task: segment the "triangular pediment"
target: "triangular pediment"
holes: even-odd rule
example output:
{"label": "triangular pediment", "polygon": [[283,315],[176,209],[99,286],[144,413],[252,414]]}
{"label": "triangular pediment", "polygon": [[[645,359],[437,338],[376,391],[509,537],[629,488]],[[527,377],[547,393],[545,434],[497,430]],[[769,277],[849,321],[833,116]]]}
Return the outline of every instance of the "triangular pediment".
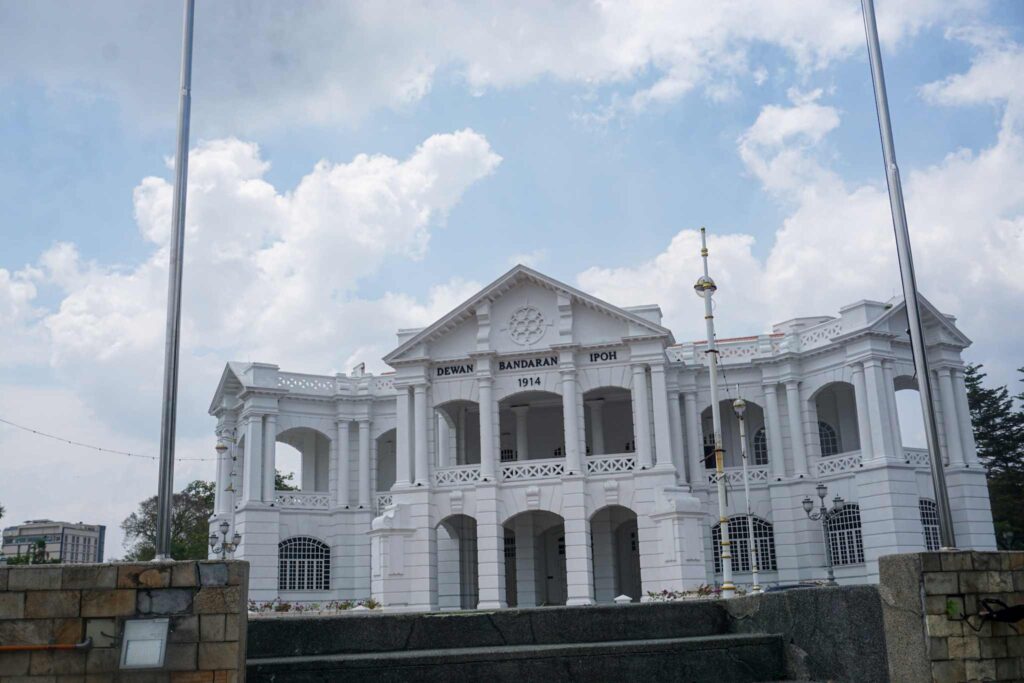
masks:
{"label": "triangular pediment", "polygon": [[243,378],[245,377],[244,364],[235,362],[229,362],[225,366],[213,398],[209,408],[209,413],[213,414],[223,406],[224,398],[228,396],[235,396],[245,388],[246,384]]}
{"label": "triangular pediment", "polygon": [[665,338],[669,344],[674,343],[670,330],[651,320],[658,315],[655,307],[636,312],[617,307],[522,265],[517,265],[437,321],[406,338],[396,349],[384,357],[384,361],[391,364],[428,357],[434,359],[463,357],[469,353],[480,351],[529,353],[560,344],[618,343],[629,337],[649,336]]}
{"label": "triangular pediment", "polygon": [[[955,318],[944,314],[940,311],[924,297],[919,295],[918,298],[920,306],[922,323],[925,329],[925,337],[927,345],[948,344],[961,348],[969,347],[972,342],[955,324]],[[895,298],[889,302],[889,308],[869,326],[871,330],[891,334],[901,339],[909,339],[907,335],[908,323],[905,301],[901,298]]]}

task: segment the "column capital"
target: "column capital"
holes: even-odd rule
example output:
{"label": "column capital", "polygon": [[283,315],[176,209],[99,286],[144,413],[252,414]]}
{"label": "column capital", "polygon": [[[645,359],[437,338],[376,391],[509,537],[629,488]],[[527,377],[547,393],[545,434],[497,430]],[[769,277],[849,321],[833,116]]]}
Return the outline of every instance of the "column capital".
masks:
{"label": "column capital", "polygon": [[414,393],[418,394],[425,393],[430,383],[426,381],[416,381],[412,386]]}
{"label": "column capital", "polygon": [[940,377],[945,377],[947,376],[952,377],[952,368],[945,366],[941,366],[935,369],[936,374]]}

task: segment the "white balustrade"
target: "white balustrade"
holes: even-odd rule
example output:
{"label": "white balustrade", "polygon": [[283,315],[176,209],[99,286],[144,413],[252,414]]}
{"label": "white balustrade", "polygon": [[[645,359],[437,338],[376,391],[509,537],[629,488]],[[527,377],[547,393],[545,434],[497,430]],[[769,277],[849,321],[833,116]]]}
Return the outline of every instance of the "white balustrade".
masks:
{"label": "white balustrade", "polygon": [[336,378],[296,373],[282,373],[277,374],[277,387],[300,393],[323,395],[332,395],[338,392],[339,386]]}
{"label": "white balustrade", "polygon": [[631,472],[636,468],[636,456],[633,454],[617,454],[613,455],[589,456],[586,460],[586,466],[588,474],[609,474]]}
{"label": "white balustrade", "polygon": [[801,349],[806,350],[826,345],[830,343],[831,339],[841,334],[842,326],[840,320],[834,320],[811,328],[805,331],[801,332],[799,337]]}
{"label": "white balustrade", "polygon": [[852,453],[852,454],[833,456],[821,459],[817,464],[817,474],[819,477],[851,471],[858,469],[862,466],[862,458],[860,453]]}
{"label": "white balustrade", "polygon": [[394,378],[389,376],[383,376],[381,377],[377,377],[372,380],[371,387],[371,392],[375,394],[381,393],[385,393],[394,391]]}
{"label": "white balustrade", "polygon": [[[756,484],[767,483],[769,479],[769,471],[767,467],[758,467],[754,468],[748,468],[747,475],[747,480],[752,484]],[[743,472],[742,467],[731,467],[724,470],[726,484],[731,486],[735,485],[739,486],[743,486]],[[712,470],[707,473],[707,481],[709,485],[715,484],[717,475],[715,471]]]}
{"label": "white balustrade", "polygon": [[510,481],[525,480],[558,477],[565,473],[565,463],[564,458],[554,458],[556,459],[531,460],[507,463],[501,464],[501,476],[503,480]]}
{"label": "white balustrade", "polygon": [[472,464],[443,468],[434,470],[433,476],[435,486],[440,487],[452,487],[474,483],[480,480],[480,466],[477,464]]}
{"label": "white balustrade", "polygon": [[276,491],[274,501],[275,506],[285,508],[316,509],[327,509],[330,507],[331,497],[329,493],[304,492],[294,491]]}
{"label": "white balustrade", "polygon": [[380,514],[385,509],[393,503],[393,495],[389,492],[377,492],[375,501],[377,514]]}
{"label": "white balustrade", "polygon": [[927,449],[911,448],[903,448],[906,463],[919,467],[924,467],[926,468],[930,466],[930,456]]}

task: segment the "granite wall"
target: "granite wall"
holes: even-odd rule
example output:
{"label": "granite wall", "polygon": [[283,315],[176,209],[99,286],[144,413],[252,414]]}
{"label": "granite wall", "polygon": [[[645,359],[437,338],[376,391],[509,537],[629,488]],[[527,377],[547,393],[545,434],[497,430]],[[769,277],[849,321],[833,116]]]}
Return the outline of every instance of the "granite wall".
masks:
{"label": "granite wall", "polygon": [[1014,626],[972,616],[965,622],[962,615],[978,615],[983,598],[997,598],[1011,606],[1024,604],[1024,552],[993,552],[956,551],[895,555],[881,558],[879,589],[882,601],[890,677],[894,681],[933,681],[940,683],[971,681],[1024,681],[1024,620]]}
{"label": "granite wall", "polygon": [[[237,561],[186,561],[168,563],[53,565],[0,568],[0,645],[76,644],[91,638],[91,647],[71,650],[16,652],[0,652],[0,681],[127,681],[171,683],[204,683],[244,681],[246,632],[248,563]],[[121,636],[126,618],[169,617],[170,631],[165,664],[162,670],[119,671]]]}

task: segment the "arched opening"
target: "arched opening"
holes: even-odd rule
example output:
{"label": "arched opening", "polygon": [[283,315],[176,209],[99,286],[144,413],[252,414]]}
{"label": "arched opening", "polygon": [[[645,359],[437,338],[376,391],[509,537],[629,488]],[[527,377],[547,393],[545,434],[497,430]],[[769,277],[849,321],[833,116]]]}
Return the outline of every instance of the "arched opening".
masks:
{"label": "arched opening", "polygon": [[586,392],[583,396],[585,408],[584,416],[586,447],[586,455],[598,455],[630,453],[635,451],[635,437],[631,394],[630,390],[617,387],[599,387]]}
{"label": "arched opening", "polygon": [[500,454],[502,462],[531,460],[564,457],[564,425],[561,396],[552,392],[536,391],[527,391],[514,394],[499,401]]}
{"label": "arched opening", "polygon": [[504,522],[506,542],[506,577],[512,577],[511,582],[514,589],[506,592],[510,606],[565,605],[567,598],[567,584],[564,521],[561,516],[547,511],[528,511],[513,516]]}
{"label": "arched opening", "polygon": [[595,601],[600,602],[613,602],[616,597],[625,595],[638,602],[642,595],[642,588],[637,517],[636,513],[624,506],[612,505],[597,511],[591,518],[591,535],[593,551],[593,574]]}
{"label": "arched opening", "polygon": [[919,502],[919,512],[925,548],[929,551],[936,551],[940,550],[941,544],[939,526],[939,520],[936,501],[920,497]]}
{"label": "arched opening", "polygon": [[302,479],[302,452],[293,446],[279,441],[275,445],[275,490],[300,490]]}
{"label": "arched opening", "polygon": [[391,429],[378,436],[376,440],[376,490],[379,494],[390,491],[396,480],[396,429]]}
{"label": "arched opening", "polygon": [[330,546],[316,538],[307,536],[295,536],[280,541],[278,547],[279,565],[278,582],[280,591],[325,591],[330,590],[331,571]]}
{"label": "arched opening", "polygon": [[476,402],[465,400],[454,400],[434,407],[437,421],[436,438],[438,466],[445,467],[476,464],[480,464],[480,423],[479,406]]}
{"label": "arched opening", "polygon": [[857,409],[853,385],[845,382],[833,382],[820,389],[815,395],[813,399],[819,424],[818,429],[820,450],[822,457],[826,457],[860,449]]}
{"label": "arched opening", "polygon": [[[728,532],[733,562],[733,571],[738,572],[752,572],[755,561],[759,571],[777,571],[777,563],[772,523],[753,515],[748,519],[747,515],[739,514],[728,517]],[[721,547],[721,522],[712,526],[712,541],[714,570],[716,574],[722,572]],[[751,525],[753,533],[751,538]]]}
{"label": "arched opening", "polygon": [[839,566],[864,563],[864,555],[861,518],[858,503],[845,503],[826,523],[833,565]]}
{"label": "arched opening", "polygon": [[[275,469],[283,474],[292,472],[294,479],[284,482],[303,492],[327,492],[329,488],[330,439],[323,434],[311,428],[297,427],[285,431],[277,435],[277,444],[275,444]],[[284,458],[279,465],[277,459],[279,453]]]}
{"label": "arched opening", "polygon": [[475,519],[466,515],[456,514],[446,518],[437,526],[437,566],[438,604],[440,609],[475,609],[479,601],[478,565],[477,546],[477,524]]}
{"label": "arched opening", "polygon": [[[724,467],[742,467],[742,459],[739,420],[733,407],[734,398],[720,400],[721,423],[723,448],[725,452]],[[764,412],[760,405],[745,399],[746,409],[744,414],[745,430],[748,441],[747,446],[748,466],[755,466],[752,438],[765,428]],[[704,462],[707,469],[715,469],[713,419],[711,405],[702,411],[701,418],[704,448]],[[767,441],[764,445],[764,465],[768,462]]]}
{"label": "arched opening", "polygon": [[901,444],[904,448],[919,449],[927,449],[927,444],[919,390],[916,379],[911,376],[897,376],[894,381],[894,387],[896,398],[896,407],[900,431]]}

